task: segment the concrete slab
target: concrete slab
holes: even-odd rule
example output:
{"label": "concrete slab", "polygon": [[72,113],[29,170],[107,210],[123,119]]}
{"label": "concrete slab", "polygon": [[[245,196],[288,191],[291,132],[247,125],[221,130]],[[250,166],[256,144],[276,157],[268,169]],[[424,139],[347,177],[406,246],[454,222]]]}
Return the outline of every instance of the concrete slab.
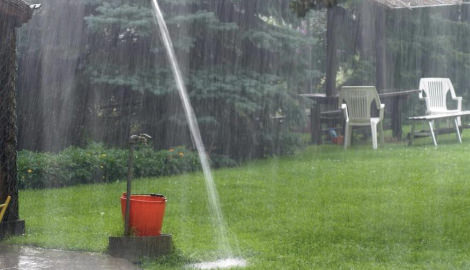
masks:
{"label": "concrete slab", "polygon": [[164,255],[170,254],[172,250],[172,236],[168,234],[162,234],[158,236],[150,236],[140,237],[136,236],[124,237],[109,237],[108,253],[113,256],[117,257],[124,258],[133,262],[137,262],[143,257],[148,257],[153,258]]}
{"label": "concrete slab", "polygon": [[126,260],[99,253],[83,252],[66,251],[49,249],[45,249],[33,247],[5,245],[0,244],[0,270],[11,270],[16,269],[21,270],[50,269],[89,270],[87,269],[117,270],[121,269],[126,270],[135,270],[140,268]]}

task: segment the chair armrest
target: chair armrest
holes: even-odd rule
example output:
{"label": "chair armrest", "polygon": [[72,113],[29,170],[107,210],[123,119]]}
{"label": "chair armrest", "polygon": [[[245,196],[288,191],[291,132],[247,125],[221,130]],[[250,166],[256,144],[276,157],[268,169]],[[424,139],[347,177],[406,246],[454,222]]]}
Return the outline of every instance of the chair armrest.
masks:
{"label": "chair armrest", "polygon": [[457,102],[457,108],[460,112],[462,108],[462,97],[460,97],[456,96],[455,90],[450,80],[451,79],[446,79],[447,84],[451,95],[452,100],[456,100]]}
{"label": "chair armrest", "polygon": [[380,120],[383,120],[384,116],[384,114],[385,104],[380,104],[379,116]]}
{"label": "chair armrest", "polygon": [[457,110],[460,111],[462,110],[462,97],[456,97],[451,99],[456,100],[457,100]]}
{"label": "chair armrest", "polygon": [[428,107],[430,103],[430,100],[428,96],[423,96],[423,94],[424,90],[422,89],[420,89],[419,94],[419,98],[420,100],[424,100],[425,101],[426,109],[426,113],[428,113],[428,109],[429,111]]}
{"label": "chair armrest", "polygon": [[345,121],[348,122],[349,122],[349,119],[347,105],[345,104],[341,104],[341,110],[343,110],[344,114]]}
{"label": "chair armrest", "polygon": [[420,89],[419,92],[419,99],[421,100],[425,100],[427,104],[429,101],[429,97],[427,96],[423,96],[423,94],[424,90],[422,89]]}
{"label": "chair armrest", "polygon": [[420,100],[425,99],[423,96],[423,91],[425,90],[420,89],[419,92],[419,98]]}

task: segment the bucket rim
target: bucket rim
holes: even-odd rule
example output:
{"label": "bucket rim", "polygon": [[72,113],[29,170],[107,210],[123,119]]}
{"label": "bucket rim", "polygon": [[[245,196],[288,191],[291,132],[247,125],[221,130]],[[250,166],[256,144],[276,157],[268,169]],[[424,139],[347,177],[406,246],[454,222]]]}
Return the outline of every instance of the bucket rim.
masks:
{"label": "bucket rim", "polygon": [[[131,194],[130,199],[132,201],[139,201],[152,202],[157,203],[162,201],[152,201],[140,200],[137,198],[133,198],[133,196],[148,197],[155,197],[163,199],[164,203],[165,201],[166,203],[167,199],[164,195],[161,194],[150,193],[146,194]],[[127,193],[123,192],[121,196],[121,199],[126,199],[127,197]]]}

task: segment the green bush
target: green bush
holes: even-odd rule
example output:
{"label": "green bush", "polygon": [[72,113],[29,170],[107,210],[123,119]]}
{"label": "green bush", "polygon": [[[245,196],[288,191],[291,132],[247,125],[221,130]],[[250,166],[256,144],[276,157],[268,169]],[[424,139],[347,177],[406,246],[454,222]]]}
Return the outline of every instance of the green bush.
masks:
{"label": "green bush", "polygon": [[[57,154],[47,153],[39,153],[23,150],[18,153],[18,181],[20,189],[60,187],[100,182],[110,182],[127,178],[128,151],[125,149],[107,148],[100,144],[92,144],[85,148],[70,147]],[[150,147],[138,147],[134,153],[134,177],[153,177],[177,174],[199,170],[200,164],[198,154],[183,147],[177,147],[166,150],[155,151]],[[236,166],[235,162],[227,157],[219,156],[212,156],[213,167]]]}
{"label": "green bush", "polygon": [[213,168],[231,167],[235,167],[238,166],[238,163],[232,159],[225,155],[213,154],[210,155],[211,164]]}
{"label": "green bush", "polygon": [[298,134],[291,132],[282,132],[279,137],[279,143],[280,155],[291,155],[295,153],[295,151],[305,145],[300,134]]}

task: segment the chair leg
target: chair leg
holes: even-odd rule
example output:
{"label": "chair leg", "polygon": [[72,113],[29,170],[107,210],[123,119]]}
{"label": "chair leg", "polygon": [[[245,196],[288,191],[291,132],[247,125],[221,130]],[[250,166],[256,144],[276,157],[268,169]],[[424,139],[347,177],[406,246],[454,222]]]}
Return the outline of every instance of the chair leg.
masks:
{"label": "chair leg", "polygon": [[384,121],[380,121],[379,124],[379,133],[380,139],[380,143],[383,147],[385,144],[384,137],[383,122]]}
{"label": "chair leg", "polygon": [[344,149],[348,149],[347,148],[351,143],[351,137],[352,133],[351,126],[348,124],[346,124],[345,127],[345,132],[344,145]]}
{"label": "chair leg", "polygon": [[456,118],[455,117],[454,122],[455,125],[457,138],[460,143],[462,143],[461,134],[460,135],[459,124],[459,120],[460,119]]}
{"label": "chair leg", "polygon": [[434,121],[428,121],[430,130],[432,137],[434,145],[437,146],[436,135],[435,137],[434,128]]}
{"label": "chair leg", "polygon": [[415,121],[412,121],[411,132],[410,130],[409,138],[409,142],[408,144],[410,147],[413,143],[415,135]]}
{"label": "chair leg", "polygon": [[371,127],[372,141],[372,145],[374,150],[377,149],[377,123],[371,123]]}

